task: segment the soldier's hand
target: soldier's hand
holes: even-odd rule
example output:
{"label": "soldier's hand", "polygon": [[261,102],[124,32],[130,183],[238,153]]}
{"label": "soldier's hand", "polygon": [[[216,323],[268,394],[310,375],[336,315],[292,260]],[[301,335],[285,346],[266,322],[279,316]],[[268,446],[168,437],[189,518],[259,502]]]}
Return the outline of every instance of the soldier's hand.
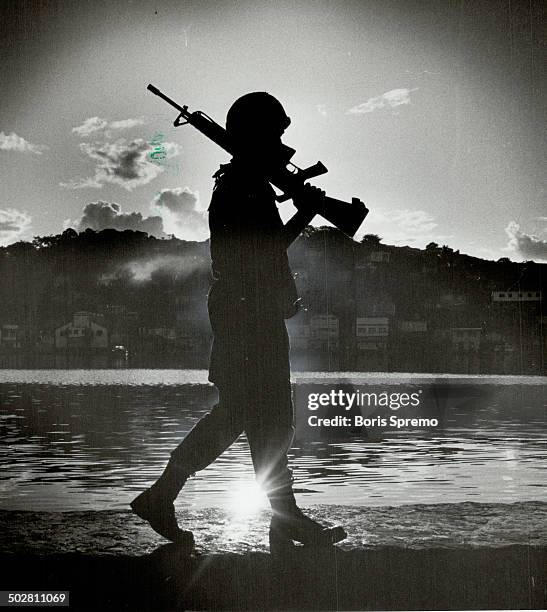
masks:
{"label": "soldier's hand", "polygon": [[298,210],[311,212],[314,211],[318,211],[322,205],[322,202],[325,196],[325,192],[318,187],[305,183],[293,197],[293,203]]}

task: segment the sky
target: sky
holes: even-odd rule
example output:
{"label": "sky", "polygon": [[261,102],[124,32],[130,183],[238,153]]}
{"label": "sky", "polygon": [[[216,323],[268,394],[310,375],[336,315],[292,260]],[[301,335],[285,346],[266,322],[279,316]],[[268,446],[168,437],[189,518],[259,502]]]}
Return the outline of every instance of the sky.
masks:
{"label": "sky", "polygon": [[[173,128],[176,111],[145,89],[150,82],[190,110],[202,110],[223,125],[230,103],[248,91],[268,91],[281,101],[292,120],[283,140],[297,151],[293,161],[302,168],[321,160],[330,172],[312,181],[337,199],[361,198],[371,210],[356,239],[369,232],[380,235],[384,243],[419,247],[435,242],[481,258],[547,261],[547,208],[545,204],[545,27],[544,8],[539,0],[391,0],[207,1],[13,1],[2,3],[0,134],[0,245],[57,233],[67,229],[137,228],[155,235],[200,240],[208,238],[206,211],[213,184],[212,173],[230,157],[190,126]],[[283,220],[295,212],[290,202],[279,206]]]}

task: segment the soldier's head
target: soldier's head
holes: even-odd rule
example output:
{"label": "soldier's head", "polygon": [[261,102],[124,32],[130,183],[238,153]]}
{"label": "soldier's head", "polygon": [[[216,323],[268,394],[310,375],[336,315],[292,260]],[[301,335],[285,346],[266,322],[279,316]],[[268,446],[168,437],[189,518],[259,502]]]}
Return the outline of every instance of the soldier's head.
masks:
{"label": "soldier's head", "polygon": [[282,146],[281,137],[285,130],[290,124],[290,120],[280,102],[273,96],[265,92],[251,92],[237,99],[229,109],[226,119],[226,129],[236,156],[248,157],[256,154],[274,160],[279,154]]}

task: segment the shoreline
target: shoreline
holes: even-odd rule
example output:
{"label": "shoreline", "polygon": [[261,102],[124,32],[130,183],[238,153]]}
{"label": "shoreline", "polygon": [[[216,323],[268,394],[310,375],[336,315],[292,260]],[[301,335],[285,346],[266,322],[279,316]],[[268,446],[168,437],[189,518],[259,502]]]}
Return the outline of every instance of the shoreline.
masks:
{"label": "shoreline", "polygon": [[484,504],[469,502],[457,504],[439,504],[373,508],[350,506],[316,506],[305,509],[309,515],[327,522],[344,524],[349,534],[348,540],[331,548],[301,548],[270,553],[268,538],[269,511],[238,521],[219,508],[197,511],[176,509],[180,525],[195,532],[196,551],[191,555],[155,534],[147,524],[128,511],[94,511],[46,512],[0,510],[0,562],[2,566],[2,589],[26,591],[69,591],[71,610],[399,610],[544,609],[547,605],[547,503]]}
{"label": "shoreline", "polygon": [[[311,505],[302,504],[302,508],[313,518],[324,524],[340,524],[346,528],[348,536],[336,549],[346,552],[365,549],[370,551],[386,547],[418,550],[433,549],[493,549],[508,546],[524,546],[547,547],[547,502],[527,501],[507,504],[470,502],[430,504],[408,504],[397,506]],[[0,510],[0,554],[34,554],[139,555],[147,555],[167,542],[126,507],[122,509],[45,511],[15,510]],[[200,554],[226,553],[249,554],[269,552],[268,533],[271,511],[265,508],[245,513],[219,506],[200,507],[175,505],[179,526],[195,533],[196,547]]]}
{"label": "shoreline", "polygon": [[387,547],[376,550],[298,549],[289,555],[274,557],[266,553],[230,554],[209,554],[189,558],[173,545],[167,544],[144,556],[115,555],[109,557],[74,553],[47,555],[0,554],[3,571],[3,588],[13,590],[61,590],[70,592],[70,608],[76,610],[307,610],[384,610],[545,609],[547,547],[513,546],[500,548],[411,550],[403,547]]}
{"label": "shoreline", "polygon": [[468,502],[460,504],[440,504],[375,508],[340,506],[306,508],[306,513],[329,522],[342,522],[350,534],[349,540],[332,547],[318,549],[302,547],[270,555],[268,537],[269,511],[239,522],[216,507],[203,512],[177,510],[180,525],[194,533],[198,549],[191,555],[161,538],[129,511],[40,512],[0,510],[0,562],[3,568],[2,590],[70,590],[70,608],[80,610],[382,610],[545,609],[547,586],[547,503],[521,502],[514,504],[483,504]]}
{"label": "shoreline", "polygon": [[[163,385],[201,385],[214,386],[208,379],[208,369],[144,368],[139,369],[125,368],[116,369],[112,368],[97,369],[81,368],[58,369],[52,368],[0,368],[0,384],[37,384],[92,385],[96,384],[107,385],[142,385],[146,386]],[[543,375],[424,373],[395,372],[307,371],[291,370],[291,381],[293,385],[330,384],[387,385],[438,385],[442,386],[491,385],[525,385],[534,386],[545,385],[547,377]],[[143,380],[142,372],[147,372],[147,380]],[[32,380],[28,379],[31,373],[35,374]]]}

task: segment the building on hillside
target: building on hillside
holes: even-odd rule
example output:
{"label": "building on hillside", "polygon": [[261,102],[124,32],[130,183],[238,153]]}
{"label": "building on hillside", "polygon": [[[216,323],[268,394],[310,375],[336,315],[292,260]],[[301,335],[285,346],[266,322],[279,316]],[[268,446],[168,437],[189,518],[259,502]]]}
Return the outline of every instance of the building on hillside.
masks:
{"label": "building on hillside", "polygon": [[339,319],[330,313],[325,315],[315,315],[310,318],[310,338],[311,342],[310,347],[320,350],[325,349],[329,346],[334,346],[338,344],[339,336]]}
{"label": "building on hillside", "polygon": [[390,263],[390,251],[380,249],[378,250],[373,250],[372,252],[366,251],[359,252],[356,258],[355,267],[358,270],[375,270],[378,263],[385,264]]}
{"label": "building on hillside", "polygon": [[389,317],[357,317],[355,333],[356,335],[356,365],[360,370],[387,371],[388,367],[388,351],[389,321]]}
{"label": "building on hillside", "polygon": [[144,336],[159,337],[164,339],[173,341],[177,339],[177,334],[175,329],[171,327],[155,327],[153,328],[143,327],[139,329],[139,333]]}
{"label": "building on hillside", "polygon": [[427,332],[427,322],[424,320],[402,320],[400,323],[400,328],[401,332],[406,333],[423,333]]}
{"label": "building on hillside", "polygon": [[39,349],[53,349],[55,346],[55,335],[54,330],[46,329],[42,329],[38,331],[36,339],[36,347]]}
{"label": "building on hillside", "polygon": [[491,293],[492,319],[493,317],[492,325],[503,331],[507,331],[512,327],[521,334],[523,327],[528,327],[532,331],[537,331],[538,325],[538,318],[542,311],[542,292],[538,290],[529,290],[525,291],[494,291]]}
{"label": "building on hillside", "polygon": [[105,324],[109,331],[109,346],[132,346],[137,335],[137,331],[139,322],[139,314],[136,310],[131,310],[126,304],[108,303],[101,306],[105,316]]}
{"label": "building on hillside", "polygon": [[[508,290],[492,291],[491,296],[491,305],[489,326],[491,330],[499,332],[507,340],[507,347],[513,347],[513,351],[506,351],[513,356],[512,360],[508,358],[503,361],[506,365],[505,373],[518,374],[542,374],[545,369],[545,354],[542,340],[543,336],[542,320],[543,312],[542,292],[538,289],[533,288],[524,290]],[[513,365],[507,366],[508,362]]]}
{"label": "building on hillside", "polygon": [[98,322],[98,316],[92,313],[85,311],[79,311],[73,315],[72,321],[60,326],[55,329],[55,348],[60,349],[80,348],[93,349],[104,349],[108,347],[109,338],[107,328]]}
{"label": "building on hillside", "polygon": [[23,341],[24,331],[18,324],[4,324],[0,326],[0,345],[7,349],[17,349],[22,347]]}
{"label": "building on hillside", "polygon": [[542,291],[533,290],[529,291],[492,291],[492,302],[541,302],[542,298]]}
{"label": "building on hillside", "polygon": [[451,328],[451,340],[453,348],[460,351],[478,351],[480,347],[482,328],[478,327],[458,327],[456,328]]}
{"label": "building on hillside", "polygon": [[482,327],[453,327],[450,331],[450,338],[451,344],[450,349],[451,367],[451,371],[472,374],[480,373],[480,367],[481,359],[480,352],[482,339],[484,332]]}
{"label": "building on hillside", "polygon": [[389,334],[389,321],[388,317],[358,317],[356,321],[356,336],[363,342],[374,341],[379,340],[380,344],[385,341]]}

